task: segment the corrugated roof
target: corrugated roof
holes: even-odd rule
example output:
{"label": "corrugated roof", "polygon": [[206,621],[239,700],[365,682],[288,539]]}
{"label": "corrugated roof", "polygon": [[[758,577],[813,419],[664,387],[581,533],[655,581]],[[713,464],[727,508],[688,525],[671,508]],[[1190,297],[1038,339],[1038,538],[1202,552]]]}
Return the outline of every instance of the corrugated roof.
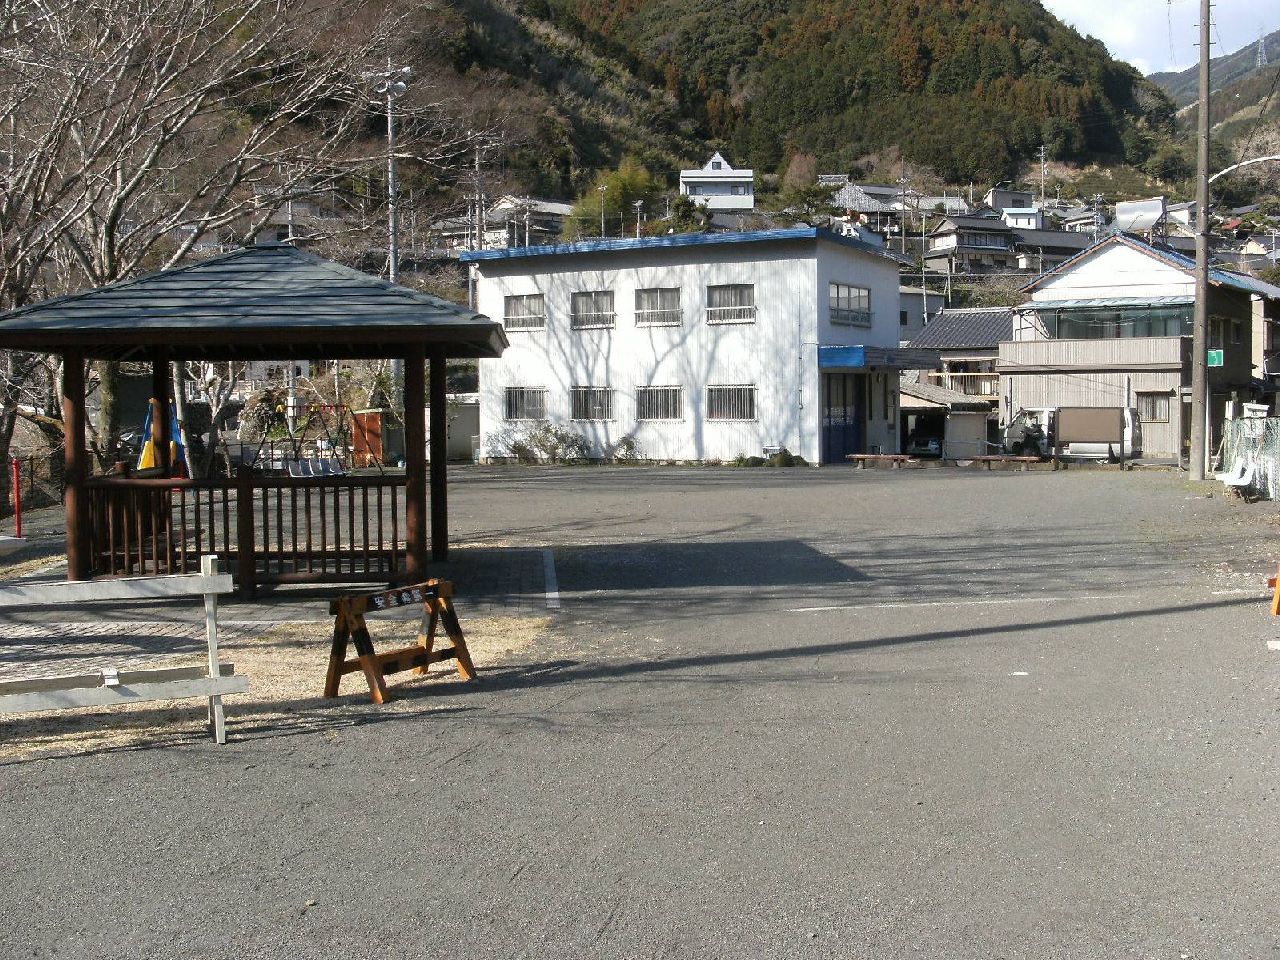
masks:
{"label": "corrugated roof", "polygon": [[[899,385],[900,393],[905,397],[909,397],[957,410],[990,411],[992,406],[990,401],[961,392],[945,388],[926,382],[912,382],[902,381]],[[908,409],[911,405],[904,401],[901,406]]]}
{"label": "corrugated roof", "polygon": [[1013,308],[998,307],[993,308],[945,309],[939,312],[909,344],[911,349],[920,348],[937,350],[960,349],[997,349],[999,342],[1011,340],[1013,327]]}
{"label": "corrugated roof", "polygon": [[[127,349],[131,346],[199,347],[192,355],[226,358],[253,350],[279,357],[394,355],[374,352],[390,343],[427,342],[445,347],[453,356],[498,356],[508,343],[500,325],[467,308],[421,292],[390,283],[285,244],[269,244],[242,249],[187,265],[24,307],[0,317],[0,347],[55,350],[69,347]],[[356,352],[331,352],[337,343]]]}
{"label": "corrugated roof", "polygon": [[459,258],[461,262],[475,262],[575,255],[593,253],[612,253],[641,250],[675,248],[694,246],[724,246],[738,244],[808,240],[821,240],[897,260],[883,249],[856,238],[838,235],[828,230],[809,227],[712,234],[704,233],[676,234],[652,237],[593,240],[564,244],[462,252]]}
{"label": "corrugated roof", "polygon": [[1168,295],[1149,297],[1121,297],[1033,301],[1023,305],[1017,310],[1116,308],[1194,304],[1194,297],[1189,295]]}

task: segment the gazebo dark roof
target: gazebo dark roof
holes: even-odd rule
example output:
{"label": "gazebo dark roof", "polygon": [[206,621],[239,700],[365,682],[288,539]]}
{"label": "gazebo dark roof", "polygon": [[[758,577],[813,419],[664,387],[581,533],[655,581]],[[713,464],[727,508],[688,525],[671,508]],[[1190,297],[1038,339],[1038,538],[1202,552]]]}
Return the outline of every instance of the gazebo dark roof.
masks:
{"label": "gazebo dark roof", "polygon": [[188,265],[31,305],[0,316],[0,347],[55,352],[71,347],[92,358],[123,359],[160,347],[179,358],[221,360],[267,358],[399,357],[407,344],[420,344],[451,357],[495,357],[508,345],[500,323],[439,298],[376,278],[283,243],[245,248]]}

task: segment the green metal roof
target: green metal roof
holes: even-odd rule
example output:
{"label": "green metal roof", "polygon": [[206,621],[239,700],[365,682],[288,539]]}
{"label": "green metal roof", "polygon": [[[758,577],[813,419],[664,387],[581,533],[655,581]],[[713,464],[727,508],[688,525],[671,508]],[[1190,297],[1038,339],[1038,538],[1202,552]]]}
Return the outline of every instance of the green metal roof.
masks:
{"label": "green metal roof", "polygon": [[82,349],[91,357],[117,358],[166,347],[177,356],[221,359],[396,356],[408,344],[421,343],[456,357],[499,356],[508,343],[500,325],[475,312],[429,294],[399,286],[282,243],[251,247],[99,288],[56,298],[0,315],[0,347],[55,352],[67,348]]}
{"label": "green metal roof", "polygon": [[1115,309],[1170,306],[1194,304],[1193,295],[1166,295],[1147,297],[1125,297],[1032,301],[1020,306],[1019,310],[1032,309],[1036,310],[1059,309]]}

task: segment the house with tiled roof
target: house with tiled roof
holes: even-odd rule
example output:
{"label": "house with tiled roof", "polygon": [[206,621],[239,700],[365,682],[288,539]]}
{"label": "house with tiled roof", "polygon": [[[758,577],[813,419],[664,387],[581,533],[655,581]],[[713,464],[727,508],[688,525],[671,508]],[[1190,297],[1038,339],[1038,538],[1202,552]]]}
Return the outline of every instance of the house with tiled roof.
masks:
{"label": "house with tiled roof", "polygon": [[986,308],[945,308],[908,344],[911,349],[926,350],[939,356],[940,364],[936,369],[921,372],[921,381],[993,403],[999,399],[999,386],[996,365],[1000,342],[1012,338],[1013,309],[1009,307],[990,307]]}
{"label": "house with tiled roof", "polygon": [[[1143,455],[1182,459],[1190,428],[1192,322],[1195,300],[1195,260],[1173,249],[1152,244],[1128,234],[1117,234],[1087,249],[1023,287],[1030,301],[1014,309],[1012,336],[999,344],[997,368],[1004,420],[1021,408],[1092,407],[1127,407],[1135,409],[1142,424]],[[1271,331],[1280,319],[1280,288],[1232,271],[1210,268],[1208,304],[1208,350],[1212,351],[1208,377],[1210,420],[1217,434],[1229,400],[1253,398],[1276,353]]]}

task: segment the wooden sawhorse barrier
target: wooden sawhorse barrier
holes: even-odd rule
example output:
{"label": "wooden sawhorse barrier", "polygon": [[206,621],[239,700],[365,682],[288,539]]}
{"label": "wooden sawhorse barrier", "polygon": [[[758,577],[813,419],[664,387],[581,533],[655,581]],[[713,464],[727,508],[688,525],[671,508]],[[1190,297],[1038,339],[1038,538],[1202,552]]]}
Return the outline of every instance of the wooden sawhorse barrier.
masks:
{"label": "wooden sawhorse barrier", "polygon": [[[475,669],[470,657],[459,621],[452,605],[453,582],[434,579],[426,582],[374,593],[343,596],[330,603],[330,614],[335,616],[334,634],[323,696],[330,698],[337,697],[341,676],[359,671],[364,673],[374,704],[384,704],[389,697],[385,681],[385,676],[411,669],[423,676],[432,663],[456,659],[460,675],[467,681],[475,680]],[[367,613],[411,605],[422,603],[422,615],[417,644],[382,653],[375,652],[365,619]],[[436,631],[441,624],[454,646],[441,650],[434,649]],[[351,660],[346,657],[348,640],[354,644],[357,656]]]}

